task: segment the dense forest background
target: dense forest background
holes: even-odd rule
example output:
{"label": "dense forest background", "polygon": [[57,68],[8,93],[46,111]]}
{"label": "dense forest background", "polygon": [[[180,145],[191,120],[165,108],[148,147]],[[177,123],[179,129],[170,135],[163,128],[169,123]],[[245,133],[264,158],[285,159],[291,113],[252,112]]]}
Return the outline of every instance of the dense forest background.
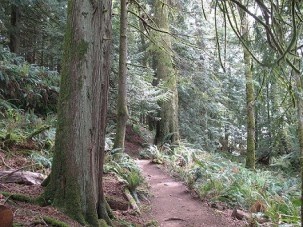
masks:
{"label": "dense forest background", "polygon": [[[302,107],[302,3],[295,1],[193,1],[182,0],[178,1],[130,1],[127,5],[128,11],[126,28],[127,46],[125,68],[121,68],[121,42],[120,1],[112,1],[112,62],[109,83],[109,97],[106,139],[108,147],[114,145],[114,150],[124,150],[124,144],[116,137],[124,126],[119,119],[124,118],[125,122],[146,137],[146,143],[157,144],[146,149],[159,159],[171,159],[173,163],[185,162],[189,166],[182,170],[182,165],[173,166],[189,184],[197,185],[201,193],[231,204],[236,204],[247,209],[259,201],[267,207],[267,215],[277,222],[299,223],[299,194],[300,160],[303,144],[299,138],[303,136]],[[30,152],[31,158],[47,167],[52,166],[52,151],[54,143],[60,76],[62,69],[63,43],[67,17],[67,2],[58,0],[36,1],[10,1],[2,0],[0,8],[0,110],[1,126],[0,133],[1,149],[9,150],[10,146],[36,136],[38,151]],[[124,72],[126,93],[121,92],[121,72]],[[200,176],[208,180],[205,184],[198,184]],[[225,182],[217,176],[224,172]],[[248,177],[254,181],[244,183]],[[120,109],[127,111],[122,115]],[[235,176],[230,173],[240,174]]]}

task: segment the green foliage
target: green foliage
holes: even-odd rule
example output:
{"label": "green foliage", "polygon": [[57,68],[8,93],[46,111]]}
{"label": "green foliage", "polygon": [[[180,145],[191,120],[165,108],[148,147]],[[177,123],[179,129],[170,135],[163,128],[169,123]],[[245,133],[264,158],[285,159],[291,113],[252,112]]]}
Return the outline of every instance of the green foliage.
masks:
{"label": "green foliage", "polygon": [[[286,176],[279,172],[275,172],[259,170],[253,171],[247,169],[241,164],[237,164],[215,153],[210,154],[204,151],[193,149],[186,146],[182,145],[177,149],[175,149],[175,155],[166,160],[171,170],[176,173],[186,181],[190,187],[195,189],[202,198],[207,198],[213,201],[221,201],[233,206],[239,207],[256,212],[263,212],[270,218],[273,223],[287,223],[298,224],[300,211],[300,190],[299,179],[294,177]],[[265,210],[261,210],[254,211],[254,207],[256,203],[261,203]],[[182,164],[176,160],[183,160]]]}
{"label": "green foliage", "polygon": [[45,115],[51,111],[56,111],[56,106],[59,88],[59,76],[57,72],[48,70],[47,68],[29,64],[23,58],[9,52],[7,49],[0,45],[0,96],[5,102],[1,100],[1,107],[7,108],[14,106],[24,110],[32,110],[36,113]]}
{"label": "green foliage", "polygon": [[34,152],[30,155],[30,157],[33,161],[35,163],[44,168],[50,168],[52,164],[52,158],[49,154],[49,153],[44,152],[46,153],[41,154]]}
{"label": "green foliage", "polygon": [[106,160],[105,162],[104,171],[105,173],[110,172],[116,173],[121,180],[125,183],[129,190],[133,193],[135,193],[138,186],[143,182],[143,178],[140,172],[140,170],[134,161],[134,160],[129,157],[130,156],[125,153],[123,153],[120,151],[113,150],[113,154],[107,154]]}
{"label": "green foliage", "polygon": [[35,64],[44,66],[54,70],[59,68],[61,60],[61,54],[66,17],[66,11],[67,1],[59,1],[47,0],[43,1],[21,0],[23,1],[17,0],[13,1],[3,0],[0,9],[0,43],[7,46],[10,41],[10,35],[12,32],[16,32],[11,24],[11,6],[15,5],[20,12],[20,17],[17,25],[19,29],[17,34],[20,44],[17,53],[25,57],[28,62]]}
{"label": "green foliage", "polygon": [[[140,150],[140,154],[139,154],[141,158],[151,159],[153,163],[162,164],[164,163],[166,158],[168,158],[166,150],[159,150],[157,146],[155,145],[149,145],[148,147],[141,151]],[[170,148],[168,147],[167,147],[168,149]]]}
{"label": "green foliage", "polygon": [[266,215],[270,217],[272,221],[273,220],[276,220],[276,223],[290,223],[299,225],[300,221],[300,214],[299,207],[301,206],[301,202],[298,198],[290,200],[289,197],[285,196],[275,196],[277,197],[273,197],[269,202],[269,205],[267,210],[266,211]]}
{"label": "green foliage", "polygon": [[[35,114],[31,113],[25,113],[16,109],[8,109],[3,112],[3,117],[0,118],[0,148],[4,150],[9,152],[13,149],[17,154],[29,156],[29,157],[35,165],[34,169],[43,169],[50,168],[51,166],[52,155],[51,151],[54,143],[55,135],[55,120],[54,116],[50,115],[44,119],[39,118]],[[46,129],[41,131],[41,128]]]}
{"label": "green foliage", "polygon": [[9,109],[16,109],[16,105],[15,107],[13,104],[6,100],[0,98],[0,115],[4,116],[3,115],[3,114],[2,112]]}

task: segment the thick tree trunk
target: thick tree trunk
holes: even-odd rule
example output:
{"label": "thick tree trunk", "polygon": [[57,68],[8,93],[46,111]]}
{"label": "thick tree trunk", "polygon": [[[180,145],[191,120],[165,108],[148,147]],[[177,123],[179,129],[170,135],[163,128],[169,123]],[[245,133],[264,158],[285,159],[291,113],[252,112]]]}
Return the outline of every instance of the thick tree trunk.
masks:
{"label": "thick tree trunk", "polygon": [[104,149],[108,86],[108,79],[110,67],[111,27],[111,0],[102,1],[86,0],[69,1],[67,28],[65,37],[63,63],[58,113],[58,121],[52,170],[49,183],[44,194],[46,200],[65,211],[68,215],[84,225],[99,226],[98,218],[107,219],[106,202],[103,193],[102,177],[103,169]]}
{"label": "thick tree trunk", "polygon": [[[178,117],[178,96],[177,87],[176,74],[173,68],[171,53],[171,38],[169,34],[163,33],[159,33],[155,34],[157,43],[161,46],[156,46],[154,55],[155,63],[155,67],[157,79],[163,81],[166,87],[171,94],[168,100],[160,103],[161,110],[160,115],[161,120],[157,124],[155,142],[157,144],[161,144],[165,142],[169,142],[173,143],[178,142],[179,138]],[[159,29],[164,31],[169,32],[168,5],[169,4],[168,0],[154,0],[155,21]]]}
{"label": "thick tree trunk", "polygon": [[120,37],[119,70],[118,92],[117,109],[117,125],[115,139],[114,144],[114,148],[120,148],[124,151],[124,146],[126,126],[127,121],[128,117],[127,100],[126,101],[127,95],[126,83],[127,73],[127,28],[128,24],[127,9],[127,0],[121,0],[121,4],[120,27]]}
{"label": "thick tree trunk", "polygon": [[11,21],[10,36],[10,40],[9,47],[11,52],[19,54],[20,44],[20,37],[21,39],[20,32],[20,18],[21,16],[20,9],[17,5],[13,4],[11,6]]}
{"label": "thick tree trunk", "polygon": [[[255,169],[255,114],[254,116],[255,111],[254,90],[252,70],[251,71],[252,65],[252,59],[250,54],[244,45],[243,47],[244,57],[245,70],[246,86],[246,98],[247,106],[246,104],[247,112],[247,143],[246,166],[248,168]],[[246,14],[239,8],[239,12],[241,20],[241,31],[242,39],[246,42],[248,42],[249,38],[248,22]]]}

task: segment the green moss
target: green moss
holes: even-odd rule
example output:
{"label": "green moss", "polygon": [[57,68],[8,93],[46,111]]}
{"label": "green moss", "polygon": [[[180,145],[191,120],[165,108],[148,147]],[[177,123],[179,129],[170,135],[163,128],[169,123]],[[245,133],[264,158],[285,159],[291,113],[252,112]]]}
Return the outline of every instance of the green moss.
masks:
{"label": "green moss", "polygon": [[87,205],[89,205],[86,210],[86,212],[85,217],[87,222],[92,226],[97,226],[98,224],[98,216],[96,210],[95,204],[88,203],[90,204]]}
{"label": "green moss", "polygon": [[69,227],[69,225],[61,221],[55,219],[51,217],[45,216],[43,216],[43,220],[48,224],[49,224],[54,227]]}
{"label": "green moss", "polygon": [[54,202],[54,205],[63,208],[66,214],[81,224],[85,225],[86,223],[81,207],[81,198],[79,189],[79,185],[77,183],[77,179],[76,179],[71,176],[69,176],[69,177],[66,181],[65,190],[60,190],[63,192],[57,192]]}
{"label": "green moss", "polygon": [[43,195],[39,197],[38,197],[35,202],[37,202],[35,203],[41,206],[46,206],[50,204],[46,199],[45,201],[45,197]]}
{"label": "green moss", "polygon": [[[84,212],[82,196],[89,196],[87,195],[81,195],[82,191],[77,179],[76,166],[67,165],[66,163],[70,163],[68,153],[72,146],[73,136],[71,132],[74,119],[74,111],[72,111],[73,106],[69,105],[75,96],[74,94],[79,93],[78,89],[81,89],[83,82],[79,75],[75,75],[74,70],[79,70],[82,75],[81,69],[73,69],[73,66],[81,67],[81,63],[85,62],[86,55],[89,45],[79,34],[81,33],[74,31],[78,28],[72,25],[72,21],[74,10],[74,1],[69,0],[68,5],[68,15],[67,26],[64,43],[64,48],[62,75],[60,90],[60,94],[58,112],[58,119],[57,132],[55,142],[55,149],[51,176],[50,181],[46,188],[44,195],[45,201],[50,202],[55,206],[59,208],[69,216],[83,225],[98,226],[98,219],[95,204],[90,205],[93,207],[85,207],[85,214]],[[74,172],[69,171],[74,169]]]}
{"label": "green moss", "polygon": [[0,195],[1,194],[5,196],[10,198],[9,199],[13,200],[27,203],[36,204],[42,206],[48,205],[51,204],[47,201],[46,200],[44,195],[41,196],[37,198],[32,198],[28,196],[21,194],[15,194],[7,192],[4,192],[0,191]]}
{"label": "green moss", "polygon": [[105,220],[108,225],[112,226],[112,222],[108,214],[108,205],[106,201],[106,200],[102,202],[101,202],[100,206],[98,208],[98,213],[101,219]]}
{"label": "green moss", "polygon": [[4,192],[0,191],[0,195],[1,194],[5,196],[10,198],[9,199],[17,201],[24,202],[28,203],[37,204],[37,199],[33,198],[30,197],[25,195],[19,194],[15,194],[7,192]]}
{"label": "green moss", "polygon": [[108,227],[108,226],[105,220],[103,219],[99,219],[99,227]]}
{"label": "green moss", "polygon": [[86,54],[88,49],[88,44],[89,46],[88,42],[87,42],[83,40],[80,41],[80,42],[75,45],[75,51],[77,58],[81,60],[85,55]]}

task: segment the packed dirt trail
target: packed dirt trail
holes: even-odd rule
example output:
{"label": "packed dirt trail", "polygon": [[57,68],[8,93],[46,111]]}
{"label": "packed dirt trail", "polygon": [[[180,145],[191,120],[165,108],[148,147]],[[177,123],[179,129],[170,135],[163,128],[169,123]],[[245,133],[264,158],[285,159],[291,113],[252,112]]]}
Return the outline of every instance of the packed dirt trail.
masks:
{"label": "packed dirt trail", "polygon": [[150,189],[152,194],[151,201],[151,213],[146,214],[148,219],[157,221],[160,227],[201,227],[220,226],[224,227],[233,226],[244,226],[244,222],[237,221],[232,219],[228,213],[221,213],[209,207],[206,203],[202,202],[197,198],[193,198],[184,184],[171,177],[163,170],[156,165],[149,162],[149,160],[136,160],[137,163],[141,169],[143,174],[151,188]]}

